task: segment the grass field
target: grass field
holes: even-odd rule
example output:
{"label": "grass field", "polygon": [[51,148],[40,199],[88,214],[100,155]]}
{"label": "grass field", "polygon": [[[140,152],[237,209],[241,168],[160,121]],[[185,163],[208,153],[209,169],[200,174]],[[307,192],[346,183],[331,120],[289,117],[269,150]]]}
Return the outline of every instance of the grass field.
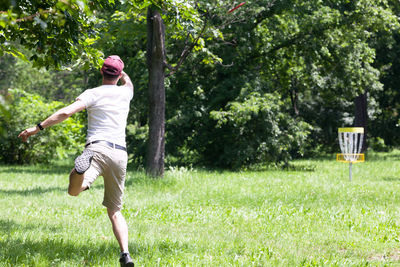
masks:
{"label": "grass field", "polygon": [[[130,229],[130,250],[137,266],[400,266],[400,150],[389,153],[368,155],[366,163],[354,165],[352,182],[348,181],[348,164],[338,163],[333,159],[295,161],[291,171],[271,170],[248,172],[215,172],[174,169],[167,171],[165,178],[160,180],[146,178],[142,172],[130,171],[126,182],[125,207],[123,211]],[[38,166],[0,166],[0,266],[118,266],[118,250],[105,209],[101,205],[103,194],[103,181],[99,178],[92,189],[77,197],[69,197],[66,192],[68,173],[71,165],[55,164],[46,168]]]}

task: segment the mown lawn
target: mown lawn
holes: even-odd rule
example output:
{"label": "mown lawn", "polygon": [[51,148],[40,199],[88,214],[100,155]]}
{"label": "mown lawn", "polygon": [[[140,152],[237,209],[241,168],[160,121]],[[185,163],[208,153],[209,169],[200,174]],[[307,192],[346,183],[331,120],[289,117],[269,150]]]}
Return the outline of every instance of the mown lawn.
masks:
{"label": "mown lawn", "polygon": [[[125,208],[123,212],[129,225],[131,253],[137,266],[373,266],[400,266],[400,150],[389,153],[368,155],[365,163],[354,165],[352,182],[348,181],[348,164],[338,163],[333,159],[295,161],[291,171],[272,170],[245,172],[219,172],[172,169],[167,171],[165,179],[158,180],[146,178],[142,172],[130,171],[126,183]],[[0,166],[0,266],[118,266],[118,250],[105,209],[101,205],[103,194],[102,178],[95,182],[95,186],[78,197],[69,197],[66,192],[70,165],[55,164],[51,166]]]}

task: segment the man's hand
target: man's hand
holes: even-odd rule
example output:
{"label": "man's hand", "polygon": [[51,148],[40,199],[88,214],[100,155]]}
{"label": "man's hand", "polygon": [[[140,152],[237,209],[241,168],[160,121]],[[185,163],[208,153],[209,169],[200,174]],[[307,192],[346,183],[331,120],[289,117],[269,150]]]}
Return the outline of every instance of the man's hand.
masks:
{"label": "man's hand", "polygon": [[22,139],[23,142],[26,142],[28,138],[29,137],[33,135],[34,135],[39,132],[39,130],[37,126],[36,127],[32,127],[25,130],[21,132],[18,136],[18,137]]}

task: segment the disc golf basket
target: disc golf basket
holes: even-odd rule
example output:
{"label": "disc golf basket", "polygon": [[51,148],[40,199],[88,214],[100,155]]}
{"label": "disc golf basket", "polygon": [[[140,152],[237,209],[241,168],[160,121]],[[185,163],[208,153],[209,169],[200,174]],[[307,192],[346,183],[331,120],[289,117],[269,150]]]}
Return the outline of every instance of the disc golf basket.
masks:
{"label": "disc golf basket", "polygon": [[364,154],[360,153],[362,149],[363,144],[364,132],[364,128],[360,127],[355,127],[351,128],[338,128],[338,135],[340,148],[342,153],[337,155],[337,161],[342,162],[349,163],[349,176],[350,182],[352,179],[352,164],[355,163],[364,162],[365,159]]}

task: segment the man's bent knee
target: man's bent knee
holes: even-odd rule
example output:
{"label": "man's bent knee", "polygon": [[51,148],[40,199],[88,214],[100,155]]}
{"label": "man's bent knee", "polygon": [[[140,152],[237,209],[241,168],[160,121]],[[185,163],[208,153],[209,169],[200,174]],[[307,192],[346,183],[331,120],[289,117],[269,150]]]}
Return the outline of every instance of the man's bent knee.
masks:
{"label": "man's bent knee", "polygon": [[68,190],[68,194],[71,196],[78,196],[80,192],[72,191],[73,190]]}
{"label": "man's bent knee", "polygon": [[73,188],[69,187],[68,190],[68,194],[71,196],[77,196],[83,191],[87,190],[89,188],[86,186],[82,186],[81,188],[77,189],[78,188]]}

